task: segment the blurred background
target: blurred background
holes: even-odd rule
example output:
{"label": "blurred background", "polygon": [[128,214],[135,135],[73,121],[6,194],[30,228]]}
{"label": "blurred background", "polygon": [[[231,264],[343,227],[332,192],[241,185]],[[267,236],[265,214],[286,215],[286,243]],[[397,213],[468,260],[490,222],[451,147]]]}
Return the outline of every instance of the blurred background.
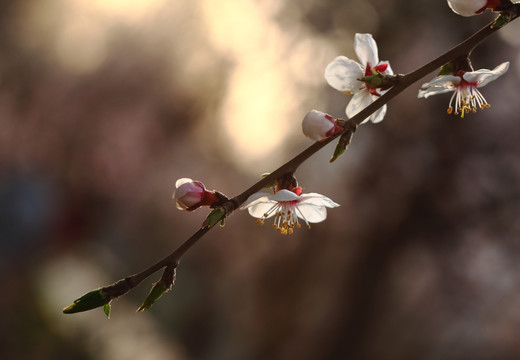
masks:
{"label": "blurred background", "polygon": [[481,90],[492,107],[463,118],[446,115],[450,94],[417,100],[418,83],[391,101],[383,123],[362,125],[345,155],[330,165],[333,143],[307,161],[295,174],[306,192],[320,192],[342,205],[324,222],[283,237],[269,226],[259,227],[246,212],[235,212],[224,227],[214,229],[186,254],[178,270],[176,286],[148,311],[135,314],[160,272],[114,303],[110,321],[100,309],[75,315],[63,315],[61,309],[86,292],[140,271],[171,252],[196,230],[208,213],[205,208],[192,213],[177,211],[171,198],[176,178],[187,177],[203,181],[206,186],[233,197],[312,143],[301,134],[300,121],[311,108],[342,117],[349,97],[329,87],[322,76],[326,65],[339,54],[354,58],[353,41],[355,32],[371,32],[378,43],[381,60],[389,60],[395,72],[408,73],[453,46],[493,19],[492,13],[465,19],[451,12],[445,1],[419,0],[132,0],[3,0],[0,15],[0,274],[0,359],[474,359],[519,359],[520,348],[520,143],[517,136],[520,130],[520,20],[512,24],[477,48],[472,57],[475,68],[491,68],[511,60],[510,72]]}

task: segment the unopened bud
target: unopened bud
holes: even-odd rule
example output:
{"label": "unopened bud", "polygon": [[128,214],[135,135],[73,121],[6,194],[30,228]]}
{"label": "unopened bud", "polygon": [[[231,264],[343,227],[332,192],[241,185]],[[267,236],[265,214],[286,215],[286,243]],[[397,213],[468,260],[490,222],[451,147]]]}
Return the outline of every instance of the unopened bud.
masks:
{"label": "unopened bud", "polygon": [[204,186],[201,182],[192,180],[188,178],[182,178],[177,180],[175,186],[176,188],[173,197],[175,199],[178,210],[193,210],[201,206],[205,195],[206,190]]}
{"label": "unopened bud", "polygon": [[317,141],[321,141],[344,130],[337,124],[335,119],[330,115],[316,110],[312,110],[307,113],[302,122],[302,128],[304,135],[311,139]]}
{"label": "unopened bud", "polygon": [[481,13],[488,8],[493,9],[498,6],[504,1],[500,0],[448,0],[448,4],[453,11],[458,14],[465,17],[476,15]]}

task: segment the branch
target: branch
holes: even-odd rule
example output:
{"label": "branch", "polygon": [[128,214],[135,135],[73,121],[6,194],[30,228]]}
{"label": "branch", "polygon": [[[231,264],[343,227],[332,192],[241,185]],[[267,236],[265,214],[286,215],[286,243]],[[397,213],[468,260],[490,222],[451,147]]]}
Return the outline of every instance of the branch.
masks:
{"label": "branch", "polygon": [[161,269],[166,268],[161,279],[155,284],[148,297],[137,311],[147,310],[162,294],[170,289],[175,279],[175,270],[184,254],[217,223],[221,222],[247,200],[249,196],[261,190],[287,174],[293,174],[301,164],[317,152],[340,136],[345,140],[345,148],[358,125],[365,119],[415,82],[449,62],[461,57],[468,57],[475,47],[510,21],[516,19],[520,14],[520,4],[511,4],[508,12],[500,17],[445,53],[412,72],[405,75],[396,75],[393,81],[394,86],[383,95],[353,117],[345,122],[346,126],[343,132],[313,144],[274,171],[251,186],[240,194],[225,202],[211,212],[201,228],[169,255],[143,271],[118,281],[111,285],[94,290],[75,300],[73,304],[63,310],[64,313],[76,313],[104,306],[107,317],[110,312],[110,301],[126,293],[135,287],[152,274]]}

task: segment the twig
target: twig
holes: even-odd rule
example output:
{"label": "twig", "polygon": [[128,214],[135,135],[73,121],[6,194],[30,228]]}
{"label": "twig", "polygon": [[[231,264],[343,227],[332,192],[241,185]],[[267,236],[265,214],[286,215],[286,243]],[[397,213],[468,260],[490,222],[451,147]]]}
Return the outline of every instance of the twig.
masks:
{"label": "twig", "polygon": [[[294,173],[301,164],[325,146],[340,136],[346,135],[351,136],[359,124],[366,118],[391,100],[405,89],[425,76],[451,61],[461,57],[468,57],[475,47],[501,28],[493,22],[480,30],[450,50],[407,75],[397,75],[394,79],[394,86],[379,98],[346,122],[349,126],[345,126],[345,131],[313,144],[271,173],[257,182],[240,194],[222,204],[219,208],[224,210],[215,221],[207,223],[169,255],[143,271],[118,281],[113,284],[93,291],[76,300],[72,305],[64,309],[64,313],[73,313],[92,309],[107,304],[112,300],[128,292],[152,274],[165,267],[170,271],[160,279],[168,278],[169,284],[161,284],[164,288],[160,295],[169,289],[173,283],[175,270],[182,256],[218,222],[229,215],[243,204],[249,196],[259,191],[283,176]],[[518,4],[509,15],[508,20],[515,20],[519,15]],[[146,310],[151,304],[145,306],[146,300],[138,311]],[[154,284],[151,294],[159,283]]]}

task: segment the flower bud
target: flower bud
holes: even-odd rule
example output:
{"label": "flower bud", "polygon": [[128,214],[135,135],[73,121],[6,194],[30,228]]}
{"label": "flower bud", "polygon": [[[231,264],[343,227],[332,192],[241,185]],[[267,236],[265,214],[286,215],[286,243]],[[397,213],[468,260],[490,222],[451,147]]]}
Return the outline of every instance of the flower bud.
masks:
{"label": "flower bud", "polygon": [[337,126],[335,119],[330,115],[316,110],[312,110],[307,113],[302,122],[302,128],[304,135],[311,139],[316,141],[320,141],[325,139],[343,130],[338,124]]}
{"label": "flower bud", "polygon": [[465,17],[476,15],[481,13],[488,8],[492,9],[499,5],[502,0],[448,0],[448,4],[453,11],[458,14]]}
{"label": "flower bud", "polygon": [[176,188],[173,197],[175,199],[177,208],[180,210],[187,210],[189,211],[194,210],[202,205],[205,196],[206,190],[204,186],[201,182],[192,180],[188,178],[182,178],[177,180],[175,186]]}

